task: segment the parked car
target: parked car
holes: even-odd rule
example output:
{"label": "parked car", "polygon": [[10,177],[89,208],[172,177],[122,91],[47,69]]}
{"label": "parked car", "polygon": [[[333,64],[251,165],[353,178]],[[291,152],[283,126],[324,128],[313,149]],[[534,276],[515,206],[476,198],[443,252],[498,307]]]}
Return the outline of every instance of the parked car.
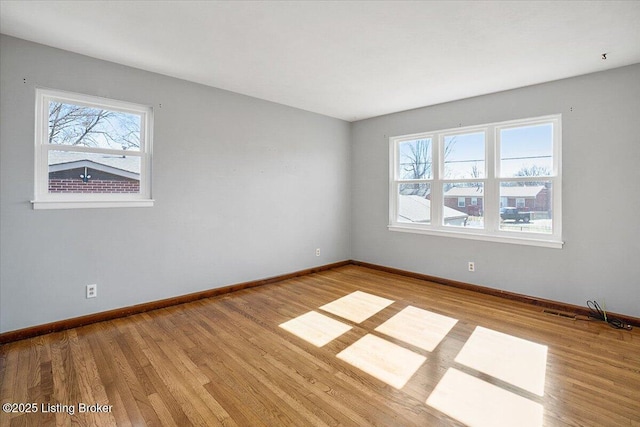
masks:
{"label": "parked car", "polygon": [[500,216],[502,220],[514,220],[516,223],[521,221],[528,224],[531,220],[531,212],[522,212],[517,209],[519,208],[511,207],[504,207],[500,209]]}

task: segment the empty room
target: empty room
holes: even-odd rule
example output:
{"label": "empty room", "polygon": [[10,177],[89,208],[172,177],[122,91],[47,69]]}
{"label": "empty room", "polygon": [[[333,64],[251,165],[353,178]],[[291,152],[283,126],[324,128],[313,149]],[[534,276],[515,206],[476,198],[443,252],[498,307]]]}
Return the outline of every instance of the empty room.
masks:
{"label": "empty room", "polygon": [[0,426],[489,426],[493,427],[640,426],[640,2],[632,1],[0,1]]}

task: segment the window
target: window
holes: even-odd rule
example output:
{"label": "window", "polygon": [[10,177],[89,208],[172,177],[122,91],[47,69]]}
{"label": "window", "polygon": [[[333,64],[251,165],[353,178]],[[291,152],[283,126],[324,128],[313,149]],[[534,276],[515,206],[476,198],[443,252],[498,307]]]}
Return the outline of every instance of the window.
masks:
{"label": "window", "polygon": [[79,208],[137,206],[152,206],[150,178],[151,174],[151,145],[152,111],[151,107],[84,95],[52,90],[38,89],[36,95],[35,197],[32,202],[35,209]]}
{"label": "window", "polygon": [[395,137],[390,138],[390,189],[389,230],[400,231],[561,248],[561,115],[549,116]]}

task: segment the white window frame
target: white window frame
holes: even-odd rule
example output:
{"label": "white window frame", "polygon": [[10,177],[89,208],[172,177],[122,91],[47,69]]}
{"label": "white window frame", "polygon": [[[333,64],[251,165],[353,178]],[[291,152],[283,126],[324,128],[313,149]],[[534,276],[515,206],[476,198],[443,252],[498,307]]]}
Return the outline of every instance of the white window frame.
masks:
{"label": "white window frame", "polygon": [[[392,231],[406,232],[467,239],[555,248],[562,248],[562,178],[561,165],[562,143],[561,114],[492,123],[483,125],[449,129],[406,135],[389,137],[390,176],[389,183],[389,222],[388,229]],[[553,162],[551,175],[542,177],[500,177],[500,131],[504,129],[549,124],[553,125]],[[550,181],[552,188],[552,234],[500,230],[500,183],[508,182],[542,181]],[[447,179],[443,177],[444,166],[443,152],[444,146],[444,136],[468,133],[485,132],[485,176],[481,178],[459,179]],[[443,184],[454,182],[475,182],[482,183],[484,187],[483,201],[484,225],[483,229],[450,226],[444,225],[443,218],[444,205]],[[410,223],[398,221],[398,195],[399,185],[408,183],[422,183],[429,184],[431,189],[431,223]],[[432,177],[428,179],[402,179],[398,170],[399,143],[425,138],[431,138]]]}
{"label": "white window frame", "polygon": [[458,196],[457,205],[459,208],[463,208],[466,207],[466,198],[464,197],[459,197]]}
{"label": "white window frame", "polygon": [[[151,190],[152,132],[153,126],[153,107],[128,102],[57,90],[37,88],[36,93],[34,198],[31,202],[34,209],[102,208],[107,207],[151,207],[154,203]],[[125,155],[140,157],[141,161],[139,193],[49,193],[49,175],[48,154],[49,150],[123,155],[124,150],[54,144],[48,144],[49,101],[61,102],[134,114],[141,117],[140,141],[140,151],[127,150]]]}

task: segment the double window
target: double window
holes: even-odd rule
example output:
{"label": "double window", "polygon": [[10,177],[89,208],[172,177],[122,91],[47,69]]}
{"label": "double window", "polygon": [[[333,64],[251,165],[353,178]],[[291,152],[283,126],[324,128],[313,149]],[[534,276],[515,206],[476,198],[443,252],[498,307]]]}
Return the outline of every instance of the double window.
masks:
{"label": "double window", "polygon": [[41,89],[36,90],[35,198],[32,203],[35,209],[95,207],[148,206],[153,204],[151,197],[151,147],[152,109],[146,106],[73,93]]}
{"label": "double window", "polygon": [[561,248],[561,115],[542,117],[394,137],[390,138],[390,214],[389,229],[397,231],[404,231]]}

